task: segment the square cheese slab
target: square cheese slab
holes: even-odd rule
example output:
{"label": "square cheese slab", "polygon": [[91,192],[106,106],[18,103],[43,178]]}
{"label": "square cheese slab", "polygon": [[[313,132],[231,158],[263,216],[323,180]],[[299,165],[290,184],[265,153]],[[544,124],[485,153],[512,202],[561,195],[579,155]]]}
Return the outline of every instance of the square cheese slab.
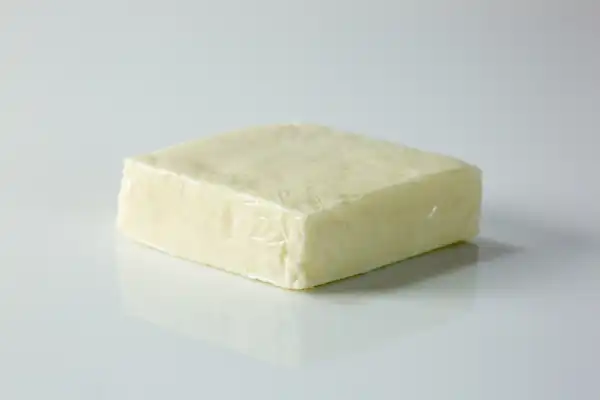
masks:
{"label": "square cheese slab", "polygon": [[128,237],[173,255],[289,289],[305,289],[358,274],[457,242],[473,238],[478,232],[481,203],[481,170],[458,159],[320,126],[298,124],[265,126],[236,131],[177,145],[148,154],[126,159],[119,198],[118,226]]}

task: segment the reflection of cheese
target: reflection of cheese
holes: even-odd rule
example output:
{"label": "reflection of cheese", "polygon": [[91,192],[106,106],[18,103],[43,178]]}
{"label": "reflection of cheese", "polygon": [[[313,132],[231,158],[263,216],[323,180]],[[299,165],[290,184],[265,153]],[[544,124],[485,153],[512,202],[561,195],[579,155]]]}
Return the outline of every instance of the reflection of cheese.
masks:
{"label": "reflection of cheese", "polygon": [[481,199],[481,174],[477,168],[452,158],[311,125],[285,125],[250,129],[199,140],[126,160],[119,202],[118,224],[124,233],[137,240],[176,256],[208,264],[218,268],[292,289],[304,289],[365,272],[390,263],[459,241],[471,238],[477,234]]}
{"label": "reflection of cheese", "polygon": [[425,331],[442,327],[447,323],[464,315],[471,308],[476,289],[478,246],[471,244],[463,244],[406,261],[402,265],[382,269],[359,279],[352,279],[308,292],[271,291],[254,282],[233,278],[214,269],[203,268],[120,242],[116,250],[122,303],[125,313],[186,337],[196,339],[264,361],[287,367],[293,367],[364,350]]}

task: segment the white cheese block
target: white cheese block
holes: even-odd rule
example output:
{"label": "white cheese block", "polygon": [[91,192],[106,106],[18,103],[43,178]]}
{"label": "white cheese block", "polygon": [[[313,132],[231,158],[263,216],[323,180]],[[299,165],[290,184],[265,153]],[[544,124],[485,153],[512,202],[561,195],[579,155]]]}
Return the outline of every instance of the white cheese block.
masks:
{"label": "white cheese block", "polygon": [[152,153],[126,159],[119,201],[118,225],[125,234],[138,241],[176,256],[291,289],[305,289],[361,273],[460,241],[471,239],[478,233],[481,199],[481,171],[475,167],[453,158],[315,125],[276,125],[231,132],[178,145]]}

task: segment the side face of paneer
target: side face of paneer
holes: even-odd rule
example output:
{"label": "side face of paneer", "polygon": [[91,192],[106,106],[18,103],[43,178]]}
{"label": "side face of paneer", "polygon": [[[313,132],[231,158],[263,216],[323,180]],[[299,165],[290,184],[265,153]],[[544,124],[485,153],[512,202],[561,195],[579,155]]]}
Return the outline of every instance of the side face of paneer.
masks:
{"label": "side face of paneer", "polygon": [[118,225],[125,234],[136,240],[171,254],[290,289],[304,289],[354,275],[472,237],[477,235],[481,200],[481,174],[479,169],[456,159],[314,125],[277,125],[242,130],[178,145],[149,154],[126,159],[119,201]]}
{"label": "side face of paneer", "polygon": [[307,239],[304,251],[304,269],[308,281],[315,286],[334,280],[358,274],[464,240],[468,240],[478,235],[481,196],[480,171],[472,168],[463,168],[428,176],[410,183],[393,186],[367,195],[360,199],[311,216],[307,220],[305,235]]}
{"label": "side face of paneer", "polygon": [[198,262],[284,287],[293,287],[297,279],[296,269],[303,250],[303,233],[305,217],[299,213],[287,210],[258,198],[237,193],[227,187],[192,179],[150,166],[138,160],[126,160],[119,202],[118,225],[125,234],[138,241],[178,257]]}

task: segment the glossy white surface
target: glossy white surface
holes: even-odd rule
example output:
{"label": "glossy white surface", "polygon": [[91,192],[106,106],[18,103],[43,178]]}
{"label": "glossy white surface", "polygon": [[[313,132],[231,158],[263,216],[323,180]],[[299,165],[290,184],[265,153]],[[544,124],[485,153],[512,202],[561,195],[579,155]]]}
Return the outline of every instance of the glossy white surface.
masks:
{"label": "glossy white surface", "polygon": [[[157,1],[104,2],[7,0],[0,7],[0,399],[162,399],[166,398],[271,399],[600,399],[600,227],[598,168],[600,73],[596,3],[575,1],[537,7],[533,1],[490,1],[486,6],[442,8],[449,3],[373,1],[349,5],[340,1]],[[473,244],[454,247],[308,293],[288,292],[172,259],[124,240],[114,233],[114,220],[122,157],[214,132],[253,124],[299,120],[320,122],[455,155],[480,165],[485,172],[486,194],[482,236]],[[242,17],[229,12],[237,5],[247,14]]]}

